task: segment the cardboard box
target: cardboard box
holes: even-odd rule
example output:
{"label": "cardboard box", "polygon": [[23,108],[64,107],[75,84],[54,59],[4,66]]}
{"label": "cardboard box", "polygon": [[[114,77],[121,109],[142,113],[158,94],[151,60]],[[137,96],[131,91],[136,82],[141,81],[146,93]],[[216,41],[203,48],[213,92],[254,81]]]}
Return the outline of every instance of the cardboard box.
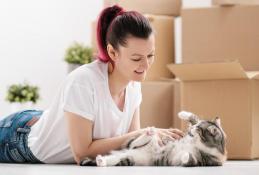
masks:
{"label": "cardboard box", "polygon": [[97,21],[92,21],[91,24],[91,45],[93,50],[93,54],[94,56],[98,54],[97,38],[96,34],[97,28]]}
{"label": "cardboard box", "polygon": [[144,14],[148,13],[149,14],[162,15],[179,16],[180,14],[181,4],[182,6],[181,0],[104,0],[104,7],[113,6],[111,5],[117,4],[123,7],[127,10],[132,10],[137,11]]}
{"label": "cardboard box", "polygon": [[140,109],[140,113],[141,127],[144,128],[149,126],[153,126],[161,128],[168,128],[172,126],[173,107],[173,95],[174,87],[172,82],[155,81],[151,81],[149,82],[142,82],[142,103]]}
{"label": "cardboard box", "polygon": [[[173,78],[173,74],[167,69],[166,65],[174,62],[174,20],[175,18],[171,16],[152,15],[146,14],[145,16],[148,18],[155,32],[155,47],[156,49],[155,54],[155,58],[154,62],[148,72],[146,77],[146,81],[155,80],[159,80],[162,78],[160,77],[167,78]],[[99,52],[98,51],[96,40],[96,32],[92,32],[92,43],[94,50],[95,53]],[[93,22],[92,29],[95,30],[96,28],[96,22]]]}
{"label": "cardboard box", "polygon": [[[168,65],[169,69],[181,80],[181,109],[195,113],[201,116],[205,119],[211,119],[217,116],[221,118],[221,122],[226,133],[227,137],[227,141],[228,159],[252,159],[259,158],[259,77],[259,72],[245,72],[239,62],[220,62],[218,63],[207,63]],[[181,121],[178,126],[179,128],[183,129],[185,124]]]}
{"label": "cardboard box", "polygon": [[255,5],[255,4],[259,5],[259,0],[212,0],[212,4],[215,5],[223,5],[221,6],[228,5]]}
{"label": "cardboard box", "polygon": [[155,58],[154,62],[148,72],[146,78],[146,80],[150,81],[151,80],[160,80],[162,76],[163,77],[168,78],[173,78],[173,74],[167,69],[166,65],[172,63],[174,63],[174,54],[175,56],[174,50],[175,52],[174,45],[174,22],[175,18],[173,17],[168,16],[150,15],[145,15],[149,20],[154,30],[155,34],[155,47],[156,49],[155,54]]}
{"label": "cardboard box", "polygon": [[238,6],[220,7],[188,9],[183,9],[182,14],[182,63],[187,63],[210,62],[229,60],[238,59],[239,61],[246,71],[254,71],[259,70],[259,25],[258,21],[259,17],[259,5],[254,5],[252,6]]}

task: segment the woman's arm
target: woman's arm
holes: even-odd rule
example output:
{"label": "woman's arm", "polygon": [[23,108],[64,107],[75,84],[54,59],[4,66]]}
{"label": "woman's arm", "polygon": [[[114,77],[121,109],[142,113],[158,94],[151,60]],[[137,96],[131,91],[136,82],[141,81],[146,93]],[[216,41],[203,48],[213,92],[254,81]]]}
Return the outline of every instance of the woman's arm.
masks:
{"label": "woman's arm", "polygon": [[135,131],[140,129],[140,111],[139,106],[135,111],[132,119],[130,127],[128,132],[130,132]]}
{"label": "woman's arm", "polygon": [[93,142],[92,135],[92,131],[93,125],[92,121],[86,119],[76,114],[69,112],[65,112],[65,116],[67,120],[68,131],[69,139],[74,158],[78,165],[79,164],[81,159],[85,157],[89,157],[94,158],[99,154],[105,154],[113,150],[119,149],[124,142],[130,138],[138,135],[142,133],[144,131],[142,130],[138,130],[128,133],[124,135],[105,139],[101,139],[95,140]]}

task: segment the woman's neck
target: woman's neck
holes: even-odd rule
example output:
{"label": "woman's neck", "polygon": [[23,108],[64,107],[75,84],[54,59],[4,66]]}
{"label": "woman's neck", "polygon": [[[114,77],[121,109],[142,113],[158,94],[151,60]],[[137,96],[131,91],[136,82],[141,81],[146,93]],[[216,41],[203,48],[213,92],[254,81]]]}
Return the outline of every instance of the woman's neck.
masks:
{"label": "woman's neck", "polygon": [[108,73],[108,80],[110,92],[113,97],[120,97],[124,95],[125,89],[130,81],[125,79],[125,77],[121,76],[121,74],[116,71],[116,70],[115,68],[112,72]]}

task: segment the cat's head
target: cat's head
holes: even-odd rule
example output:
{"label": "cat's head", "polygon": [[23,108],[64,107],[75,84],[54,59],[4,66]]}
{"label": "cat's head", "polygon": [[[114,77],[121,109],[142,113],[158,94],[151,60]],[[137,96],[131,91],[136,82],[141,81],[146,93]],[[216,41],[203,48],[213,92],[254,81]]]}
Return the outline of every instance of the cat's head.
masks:
{"label": "cat's head", "polygon": [[188,121],[190,125],[188,129],[188,134],[190,137],[199,138],[200,142],[206,146],[207,147],[212,148],[216,148],[222,155],[226,155],[226,135],[221,125],[220,118],[216,117],[215,119],[211,121],[207,120],[202,120],[196,115],[190,112],[183,111],[178,114],[181,119]]}

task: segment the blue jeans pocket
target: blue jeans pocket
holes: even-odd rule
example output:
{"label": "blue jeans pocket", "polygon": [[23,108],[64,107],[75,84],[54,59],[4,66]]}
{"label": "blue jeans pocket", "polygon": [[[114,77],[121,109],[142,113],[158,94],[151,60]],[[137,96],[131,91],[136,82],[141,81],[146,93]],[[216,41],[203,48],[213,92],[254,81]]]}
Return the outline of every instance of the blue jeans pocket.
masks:
{"label": "blue jeans pocket", "polygon": [[15,147],[11,149],[10,148],[9,144],[4,145],[6,146],[6,152],[5,150],[6,155],[5,155],[7,159],[7,161],[18,163],[22,163],[26,162],[26,160],[22,155],[18,149],[18,148]]}

